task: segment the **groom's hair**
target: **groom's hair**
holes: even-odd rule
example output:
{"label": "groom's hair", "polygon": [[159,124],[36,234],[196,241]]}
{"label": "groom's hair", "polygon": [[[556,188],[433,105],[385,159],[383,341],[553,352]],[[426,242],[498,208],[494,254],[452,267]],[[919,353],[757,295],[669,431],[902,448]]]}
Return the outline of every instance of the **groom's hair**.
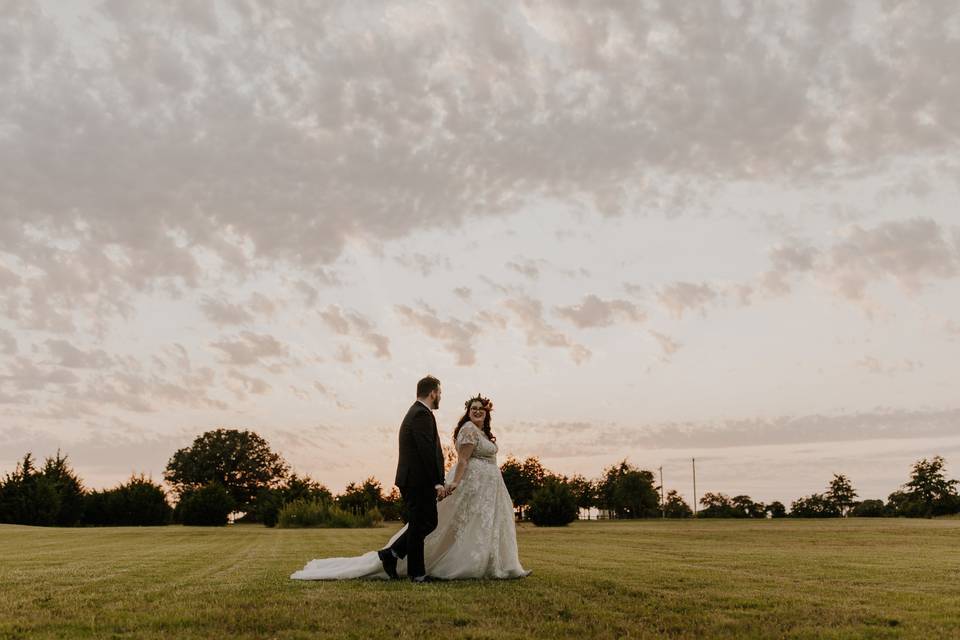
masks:
{"label": "groom's hair", "polygon": [[439,380],[431,375],[427,375],[417,383],[417,391],[416,393],[418,398],[423,398],[427,396],[432,392],[439,388],[440,384]]}

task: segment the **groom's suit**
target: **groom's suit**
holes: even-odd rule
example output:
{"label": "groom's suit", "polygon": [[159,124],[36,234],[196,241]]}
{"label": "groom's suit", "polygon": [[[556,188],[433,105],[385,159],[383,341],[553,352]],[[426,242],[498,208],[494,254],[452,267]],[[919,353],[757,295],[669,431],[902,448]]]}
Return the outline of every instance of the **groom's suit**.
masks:
{"label": "groom's suit", "polygon": [[431,410],[417,400],[409,409],[401,424],[399,432],[399,457],[395,483],[399,488],[406,507],[409,528],[390,546],[398,558],[407,558],[407,574],[412,577],[425,575],[424,554],[424,538],[437,527],[436,485],[444,485],[444,461],[435,419]]}

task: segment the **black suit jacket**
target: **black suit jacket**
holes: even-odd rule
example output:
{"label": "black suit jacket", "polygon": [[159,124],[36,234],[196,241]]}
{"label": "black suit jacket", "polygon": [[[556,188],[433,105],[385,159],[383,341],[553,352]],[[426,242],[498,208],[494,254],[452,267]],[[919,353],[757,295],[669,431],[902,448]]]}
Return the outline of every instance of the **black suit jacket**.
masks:
{"label": "black suit jacket", "polygon": [[399,432],[399,457],[395,483],[399,488],[430,488],[444,483],[444,461],[435,419],[432,412],[421,402],[416,401],[409,409],[401,424]]}

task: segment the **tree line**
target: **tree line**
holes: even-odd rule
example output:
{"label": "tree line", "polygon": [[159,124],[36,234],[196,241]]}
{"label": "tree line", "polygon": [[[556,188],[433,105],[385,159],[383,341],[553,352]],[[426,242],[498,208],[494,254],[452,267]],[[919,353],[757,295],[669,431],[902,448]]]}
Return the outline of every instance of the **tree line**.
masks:
{"label": "tree line", "polygon": [[[242,522],[260,523],[268,527],[327,526],[369,526],[384,520],[404,520],[402,501],[395,487],[386,495],[380,482],[372,477],[348,484],[343,493],[334,496],[322,483],[294,472],[263,438],[251,431],[218,429],[198,435],[191,445],[175,452],[166,465],[163,477],[170,491],[142,474],[107,490],[87,490],[59,451],[39,466],[29,452],[0,483],[0,523],[52,526],[150,526],[174,523],[189,525],[225,525],[232,513]],[[509,456],[500,467],[518,518],[539,525],[564,525],[595,509],[601,517],[623,519],[663,517],[688,518],[695,512],[676,490],[666,491],[655,483],[655,475],[624,460],[605,469],[601,477],[590,480],[579,474],[569,477],[549,472],[535,456],[520,460]],[[944,458],[939,456],[914,463],[907,483],[886,498],[860,500],[849,478],[836,473],[823,492],[796,499],[788,508],[778,500],[764,505],[745,495],[728,496],[722,493],[705,493],[699,500],[698,517],[749,518],[879,516],[929,517],[960,512],[957,480],[946,478]],[[455,462],[455,452],[448,450],[447,467]]]}
{"label": "tree line", "polygon": [[662,488],[656,485],[654,473],[631,466],[626,460],[606,469],[602,477],[592,480],[576,475],[569,477],[553,474],[543,468],[535,457],[521,461],[509,457],[501,468],[519,518],[528,517],[535,522],[540,519],[544,502],[553,504],[553,513],[565,513],[557,525],[577,519],[580,510],[596,509],[605,518],[693,517],[722,518],[772,518],[789,517],[816,518],[845,517],[928,517],[960,513],[960,496],[957,491],[958,480],[946,478],[944,458],[936,456],[931,459],[921,459],[913,464],[908,481],[884,500],[878,499],[857,500],[858,495],[850,479],[842,474],[834,474],[823,493],[816,493],[793,500],[788,511],[783,503],[776,501],[765,504],[745,495],[729,496],[723,493],[706,492],[699,500],[699,508],[696,514],[675,490],[664,493]]}
{"label": "tree line", "polygon": [[215,526],[227,524],[231,514],[240,515],[239,521],[263,523],[267,526],[327,525],[332,526],[368,526],[384,519],[400,519],[401,499],[396,490],[385,496],[379,482],[373,478],[348,485],[343,493],[335,496],[321,483],[291,471],[288,464],[255,432],[218,428],[198,436],[189,447],[176,451],[165,466],[164,479],[169,489],[145,476],[135,476],[113,488],[102,490],[88,490],[60,451],[39,466],[30,452],[0,482],[0,523],[46,526],[154,526],[174,523],[188,525]]}

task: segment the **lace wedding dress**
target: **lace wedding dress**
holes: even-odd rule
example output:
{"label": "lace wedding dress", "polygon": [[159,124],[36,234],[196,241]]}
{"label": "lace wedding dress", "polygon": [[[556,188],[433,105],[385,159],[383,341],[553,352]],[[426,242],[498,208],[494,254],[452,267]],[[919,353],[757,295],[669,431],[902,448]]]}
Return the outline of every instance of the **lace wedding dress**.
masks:
{"label": "lace wedding dress", "polygon": [[[463,444],[474,444],[475,448],[463,477],[457,489],[438,504],[438,526],[425,540],[425,563],[428,576],[444,579],[495,578],[518,578],[530,574],[519,562],[512,502],[496,461],[497,447],[476,426],[469,422],[461,428],[456,444],[458,448]],[[375,550],[357,557],[347,558],[330,558],[311,560],[303,569],[292,574],[290,578],[298,580],[325,580],[363,578],[388,578]],[[397,562],[398,575],[406,575],[406,558]],[[389,547],[406,529],[405,525],[383,547]],[[456,464],[447,474],[447,483],[451,480],[456,469]]]}

